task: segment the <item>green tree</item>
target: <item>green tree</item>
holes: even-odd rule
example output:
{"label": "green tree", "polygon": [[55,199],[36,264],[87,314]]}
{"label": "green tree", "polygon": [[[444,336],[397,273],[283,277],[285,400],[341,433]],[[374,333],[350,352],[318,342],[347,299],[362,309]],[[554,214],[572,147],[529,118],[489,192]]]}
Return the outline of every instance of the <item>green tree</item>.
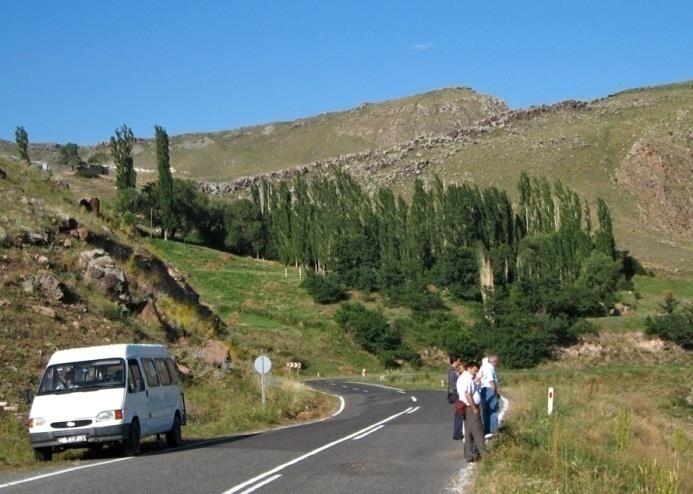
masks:
{"label": "green tree", "polygon": [[603,199],[599,198],[597,201],[597,214],[599,226],[599,230],[595,234],[595,248],[610,257],[615,258],[615,242],[613,232],[612,218],[608,207]]}
{"label": "green tree", "polygon": [[115,135],[110,138],[110,150],[112,158],[116,166],[116,186],[118,190],[136,187],[136,173],[134,169],[134,160],[132,154],[135,138],[131,129],[124,124],[119,129],[115,129]]}
{"label": "green tree", "polygon": [[225,247],[230,251],[238,255],[254,255],[258,257],[264,252],[266,244],[265,226],[259,205],[247,199],[241,199],[232,202],[226,206],[224,216],[225,220],[226,234],[224,242]]}
{"label": "green tree", "polygon": [[59,148],[58,164],[64,166],[69,166],[73,170],[81,164],[81,159],[79,155],[79,148],[77,144],[73,143],[68,143]]}
{"label": "green tree", "polygon": [[169,147],[169,141],[168,136],[164,128],[157,125],[155,128],[155,143],[157,163],[158,177],[157,185],[159,200],[159,206],[162,222],[162,227],[164,239],[168,239],[169,235],[172,234],[175,226],[173,178],[170,170]]}
{"label": "green tree", "polygon": [[17,126],[15,133],[15,140],[16,142],[18,155],[20,159],[30,164],[30,160],[28,152],[28,143],[29,145],[28,135],[26,131],[22,126]]}

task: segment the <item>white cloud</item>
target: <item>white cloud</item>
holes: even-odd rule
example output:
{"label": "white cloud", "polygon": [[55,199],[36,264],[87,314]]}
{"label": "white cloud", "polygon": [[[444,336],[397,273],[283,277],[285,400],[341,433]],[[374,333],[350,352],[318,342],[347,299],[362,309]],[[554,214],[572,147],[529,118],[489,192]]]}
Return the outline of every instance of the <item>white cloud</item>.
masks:
{"label": "white cloud", "polygon": [[413,49],[420,51],[423,51],[431,49],[434,45],[433,46],[433,42],[427,42],[423,43],[418,43],[413,45]]}

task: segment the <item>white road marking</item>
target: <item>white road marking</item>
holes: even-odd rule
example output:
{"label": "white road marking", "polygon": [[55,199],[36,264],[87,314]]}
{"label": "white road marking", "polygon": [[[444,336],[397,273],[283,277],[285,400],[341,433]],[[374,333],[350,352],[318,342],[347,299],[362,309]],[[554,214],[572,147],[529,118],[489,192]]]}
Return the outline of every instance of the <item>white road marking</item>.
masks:
{"label": "white road marking", "polygon": [[345,385],[344,385],[340,386],[345,389],[349,387]]}
{"label": "white road marking", "polygon": [[351,382],[348,384],[356,384],[360,385],[373,386],[385,389],[393,390],[399,392],[404,393],[404,390],[400,388],[391,387],[389,386],[371,383],[361,382]]}
{"label": "white road marking", "polygon": [[407,414],[411,414],[415,412],[421,408],[418,406],[414,408],[408,412],[407,413]]}
{"label": "white road marking", "polygon": [[411,407],[402,411],[356,432],[324,445],[281,465],[274,468],[242,483],[237,485],[226,491],[222,494],[233,494],[267,477],[275,474],[287,468],[321,452],[364,433],[368,430],[379,425],[384,424],[410,411]]}
{"label": "white road marking", "polygon": [[335,395],[336,396],[339,398],[340,402],[340,407],[336,412],[331,415],[331,417],[334,417],[340,414],[341,414],[345,407],[345,401],[343,397]]}
{"label": "white road marking", "polygon": [[405,394],[407,393],[403,390],[399,390],[401,391],[399,391],[397,392],[401,394]]}
{"label": "white road marking", "polygon": [[411,398],[413,402],[417,402],[417,398],[415,396],[411,396]]}
{"label": "white road marking", "polygon": [[123,458],[119,458],[91,464],[78,466],[70,468],[23,479],[10,482],[0,485],[0,489],[9,487],[29,482],[42,479],[67,473],[88,468],[105,465],[111,463],[133,459],[132,457],[127,457]]}
{"label": "white road marking", "polygon": [[279,478],[283,475],[277,474],[267,479],[242,492],[241,494],[248,494],[260,488],[265,485],[270,483]]}
{"label": "white road marking", "polygon": [[353,438],[353,440],[358,440],[363,438],[378,430],[382,429],[384,426],[385,425],[380,425],[360,435]]}

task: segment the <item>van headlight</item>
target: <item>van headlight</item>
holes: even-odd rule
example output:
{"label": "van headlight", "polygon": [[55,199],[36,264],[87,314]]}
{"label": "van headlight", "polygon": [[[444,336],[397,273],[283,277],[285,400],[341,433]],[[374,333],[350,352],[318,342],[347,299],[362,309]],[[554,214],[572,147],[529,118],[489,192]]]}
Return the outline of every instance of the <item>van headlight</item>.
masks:
{"label": "van headlight", "polygon": [[28,428],[32,428],[45,425],[46,421],[46,419],[41,417],[36,417],[34,418],[30,418],[28,422]]}
{"label": "van headlight", "polygon": [[122,410],[106,410],[108,411],[103,411],[99,413],[96,417],[96,422],[115,420],[123,420],[123,415]]}

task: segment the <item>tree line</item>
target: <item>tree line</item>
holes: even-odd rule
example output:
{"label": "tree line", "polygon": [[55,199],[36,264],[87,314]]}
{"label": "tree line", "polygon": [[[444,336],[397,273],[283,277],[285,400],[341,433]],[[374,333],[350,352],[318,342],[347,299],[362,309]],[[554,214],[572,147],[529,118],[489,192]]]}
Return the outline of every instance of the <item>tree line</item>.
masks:
{"label": "tree line", "polygon": [[[409,199],[384,186],[371,195],[352,177],[339,169],[330,175],[302,176],[276,183],[262,180],[252,185],[247,198],[232,200],[211,199],[197,190],[193,182],[172,178],[168,135],[162,126],[154,126],[158,179],[138,189],[133,154],[135,138],[131,129],[123,124],[110,139],[110,155],[116,166],[117,210],[123,222],[133,225],[150,224],[166,239],[184,238],[237,254],[277,260],[306,271],[305,289],[321,304],[345,301],[349,289],[381,293],[386,303],[410,307],[412,316],[389,323],[381,313],[347,301],[337,313],[336,321],[369,351],[377,354],[387,366],[403,361],[418,362],[418,357],[404,341],[404,335],[473,358],[483,351],[499,353],[510,366],[530,366],[549,356],[554,347],[575,342],[578,335],[592,328],[583,318],[604,315],[614,306],[617,288],[627,286],[640,264],[615,248],[612,217],[606,202],[599,198],[593,205],[557,180],[552,184],[545,178],[520,174],[516,205],[504,190],[470,184],[446,184],[436,176],[427,184],[417,178]],[[482,302],[477,324],[469,326],[449,311],[446,299]],[[28,162],[28,134],[19,126],[15,136],[20,157]],[[78,161],[77,146],[68,144],[61,149],[61,160],[67,164]]]}
{"label": "tree line", "polygon": [[[304,285],[319,303],[345,301],[349,289],[381,293],[388,304],[410,307],[412,316],[390,324],[378,313],[347,301],[337,314],[337,322],[387,365],[419,359],[402,338],[406,333],[426,343],[471,357],[490,350],[500,354],[510,366],[530,366],[549,356],[555,347],[575,342],[578,335],[593,329],[584,317],[605,315],[614,304],[617,289],[629,283],[638,263],[615,249],[613,222],[607,203],[599,198],[594,206],[560,182],[520,174],[516,205],[504,190],[470,184],[446,184],[437,176],[427,184],[417,178],[409,199],[384,186],[371,195],[351,175],[339,170],[330,175],[302,176],[275,183],[264,179],[252,185],[247,198],[232,200],[211,199],[197,190],[192,182],[171,178],[167,135],[163,127],[155,127],[158,180],[137,191],[132,156],[134,136],[124,125],[111,140],[111,153],[117,167],[118,209],[125,220],[134,223],[149,219],[168,238],[183,237],[237,254],[277,260],[303,269],[307,275]],[[446,298],[482,302],[478,322],[470,327],[447,309]]]}

